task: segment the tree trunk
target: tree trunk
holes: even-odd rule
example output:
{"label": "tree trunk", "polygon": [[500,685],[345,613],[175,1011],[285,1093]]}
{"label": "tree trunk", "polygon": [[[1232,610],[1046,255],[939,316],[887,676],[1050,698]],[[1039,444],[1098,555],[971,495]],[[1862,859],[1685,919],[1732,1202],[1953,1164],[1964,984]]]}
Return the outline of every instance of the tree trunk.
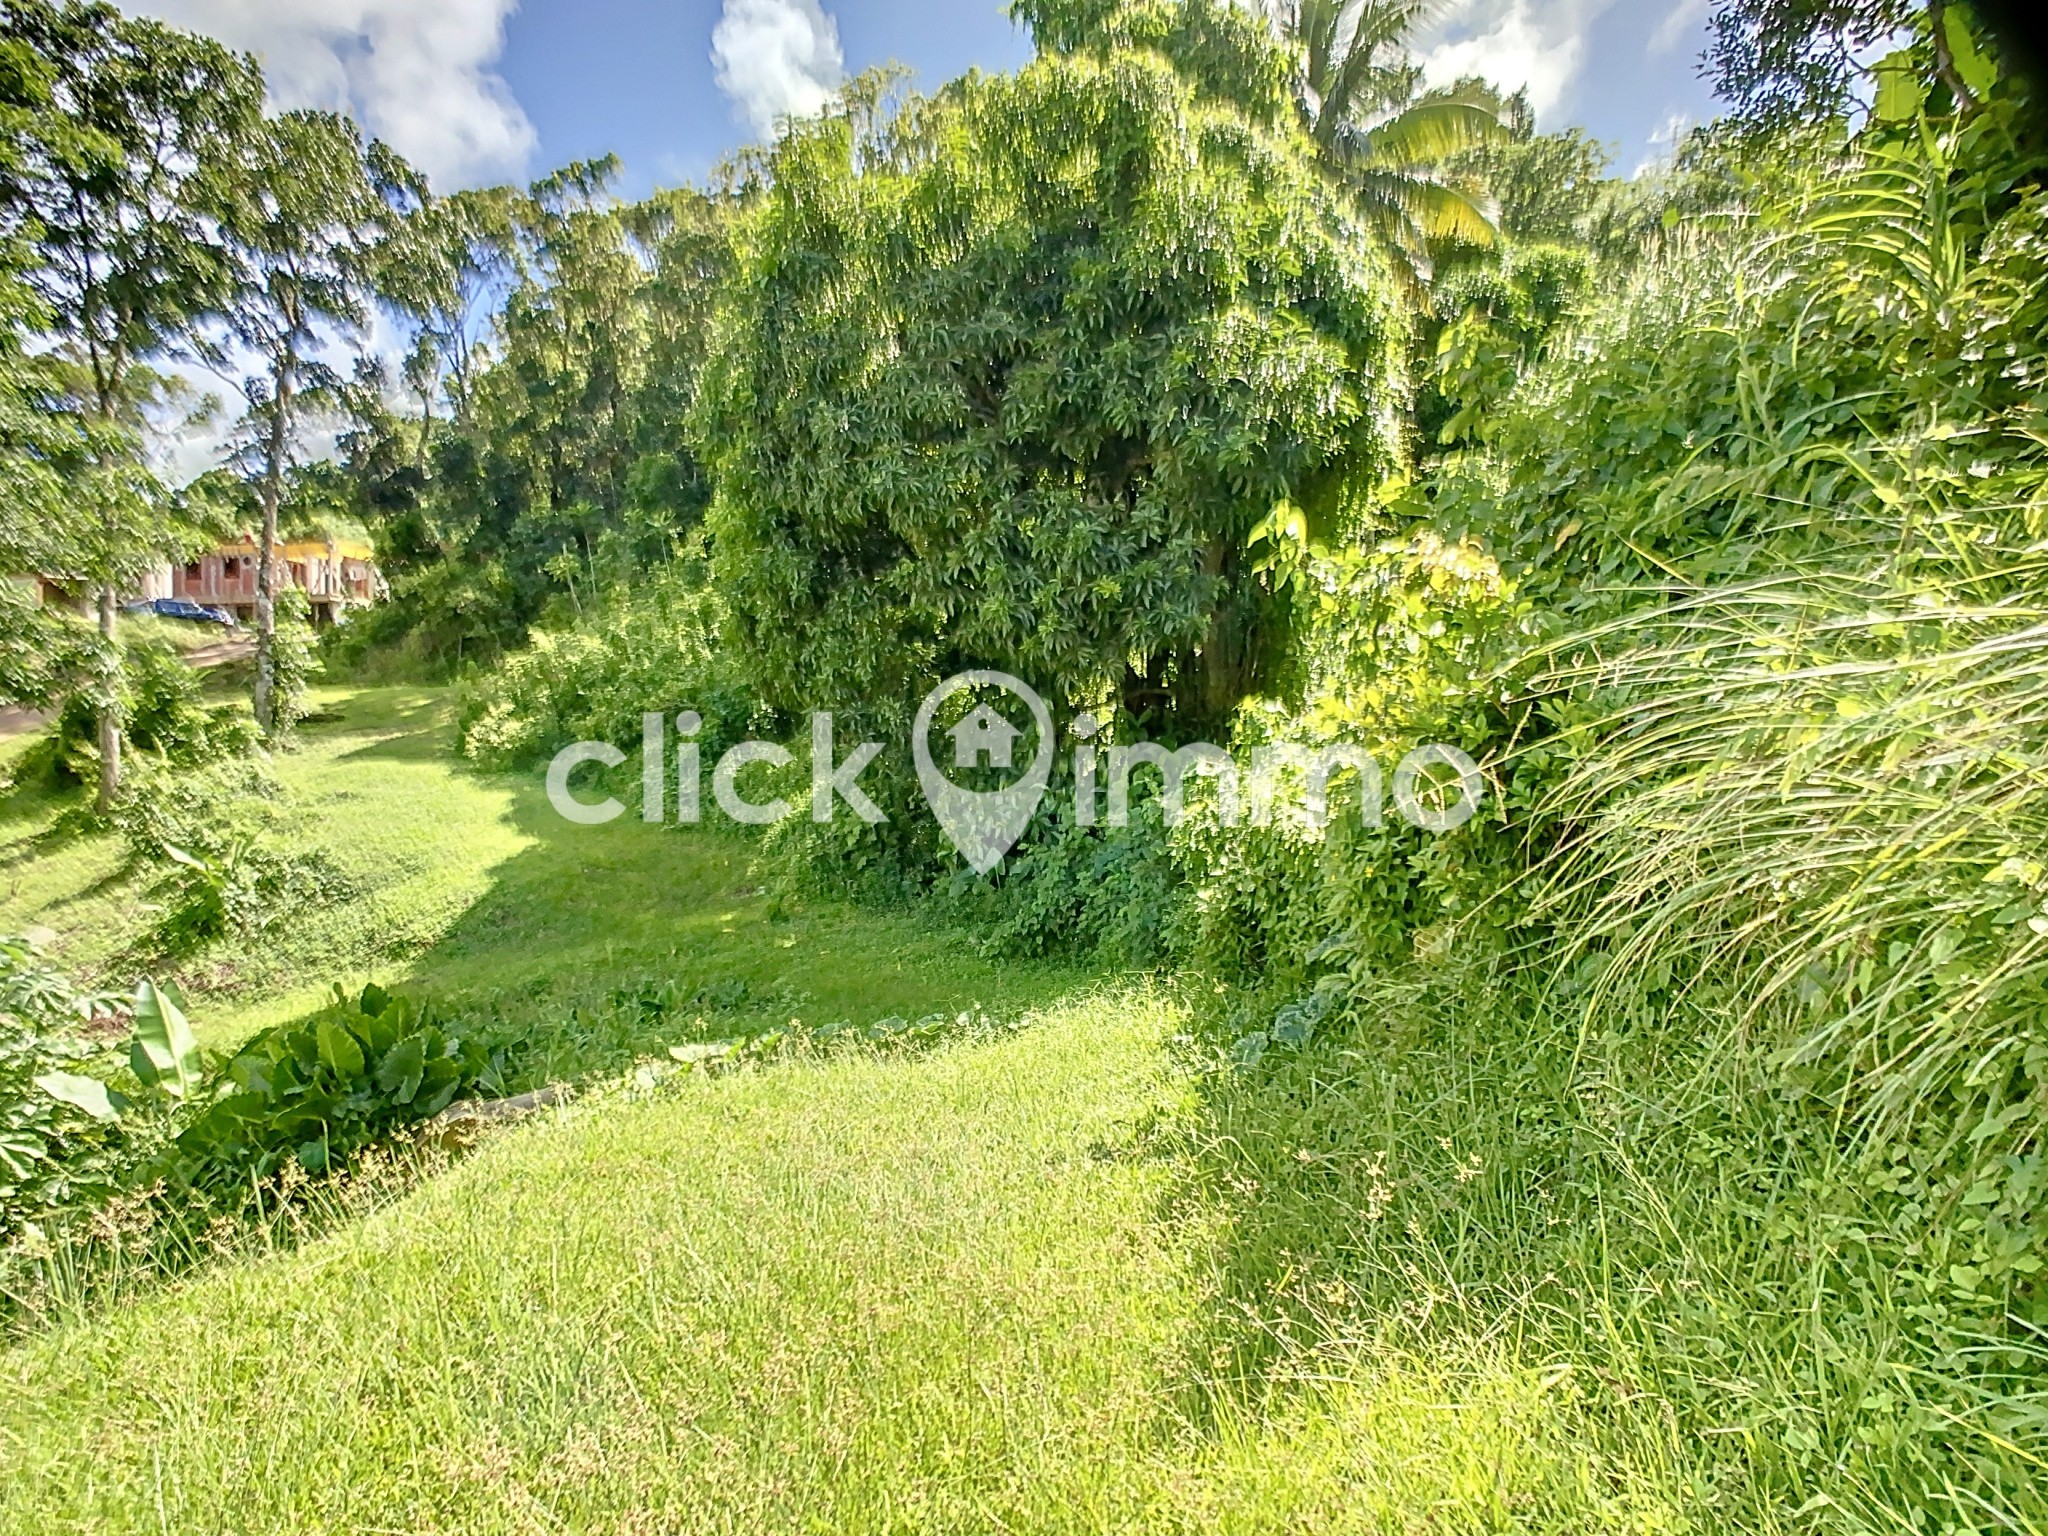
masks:
{"label": "tree trunk", "polygon": [[275,669],[275,557],[285,451],[288,444],[287,418],[292,398],[290,376],[292,361],[280,372],[266,444],[265,474],[260,500],[262,515],[257,579],[255,672],[252,701],[257,725],[265,737],[273,736],[276,724]]}
{"label": "tree trunk", "polygon": [[[98,626],[102,637],[104,654],[100,665],[98,723],[99,784],[95,806],[102,816],[112,810],[122,787],[122,723],[121,710],[122,660],[118,645],[118,588],[111,578],[100,583],[98,594]],[[100,422],[109,428],[114,423],[120,388],[115,377],[102,369],[95,350],[96,403]],[[109,570],[115,568],[114,554],[118,541],[114,515],[110,509],[102,522],[108,543]]]}
{"label": "tree trunk", "polygon": [[1937,74],[1942,83],[1948,87],[1959,114],[1967,116],[1974,112],[1979,104],[1974,94],[1963,80],[1956,65],[1946,30],[1947,0],[1931,0],[1928,9]]}
{"label": "tree trunk", "polygon": [[107,651],[101,665],[98,737],[100,772],[97,807],[102,815],[111,810],[119,793],[121,772],[120,663],[116,648],[118,600],[116,589],[110,584],[101,586],[98,596],[98,624]]}
{"label": "tree trunk", "polygon": [[1250,684],[1250,639],[1245,609],[1250,595],[1243,591],[1244,575],[1238,545],[1221,538],[1212,541],[1204,554],[1204,573],[1217,582],[1218,594],[1199,653],[1183,668],[1175,702],[1176,712],[1189,739],[1217,738],[1229,725]]}

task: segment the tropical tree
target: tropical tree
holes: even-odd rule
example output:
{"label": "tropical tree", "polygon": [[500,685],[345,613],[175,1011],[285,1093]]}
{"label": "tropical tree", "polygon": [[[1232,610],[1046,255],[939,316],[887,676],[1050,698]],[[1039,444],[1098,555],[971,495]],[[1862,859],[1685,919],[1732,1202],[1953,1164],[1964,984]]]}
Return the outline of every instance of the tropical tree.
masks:
{"label": "tropical tree", "polygon": [[385,304],[413,328],[414,340],[405,362],[405,383],[421,404],[421,452],[429,439],[436,406],[444,396],[455,423],[467,426],[471,416],[476,376],[487,357],[484,336],[490,317],[519,268],[519,197],[512,188],[497,187],[455,193],[444,197],[424,196],[396,222],[378,255],[377,289]]}
{"label": "tropical tree", "polygon": [[1016,78],[963,81],[913,115],[898,165],[856,164],[851,125],[842,119],[792,131],[775,153],[772,190],[740,224],[739,254],[695,421],[719,487],[710,518],[715,575],[766,693],[776,704],[892,707],[950,668],[998,665],[1035,682],[1069,709],[1107,701],[1160,735],[1219,730],[1244,696],[1281,683],[1292,610],[1283,579],[1260,552],[1261,530],[1334,529],[1346,484],[1370,484],[1392,460],[1389,424],[1402,373],[1391,283],[1340,197],[1291,135],[1254,133],[1232,106],[1201,103],[1191,82],[1152,50],[1045,54]]}
{"label": "tropical tree", "polygon": [[651,271],[634,248],[622,211],[608,196],[618,162],[608,159],[568,166],[532,186],[523,214],[529,253],[527,277],[510,293],[499,326],[500,359],[482,388],[493,429],[493,506],[505,551],[526,583],[544,575],[570,590],[615,563],[629,568],[639,563],[621,545],[632,463],[637,398],[648,374],[649,342],[645,294]]}
{"label": "tropical tree", "polygon": [[744,200],[740,195],[711,195],[682,189],[662,192],[623,214],[624,223],[650,276],[643,293],[649,352],[647,367],[635,404],[636,456],[628,478],[628,508],[633,519],[654,534],[680,533],[700,520],[711,498],[710,480],[701,459],[678,429],[694,404],[709,348],[717,300],[733,266],[733,225]]}
{"label": "tropical tree", "polygon": [[207,210],[206,192],[259,113],[261,86],[254,64],[212,42],[96,4],[11,0],[0,11],[0,42],[39,103],[23,124],[0,196],[9,232],[31,251],[26,273],[39,308],[35,322],[66,364],[78,408],[91,423],[69,470],[64,520],[49,525],[52,536],[64,531],[66,573],[86,580],[96,593],[102,645],[98,687],[101,808],[110,806],[120,787],[120,666],[116,635],[119,593],[166,553],[186,530],[181,513],[144,465],[133,424],[152,383],[149,364],[185,348],[231,297],[230,261]]}
{"label": "tropical tree", "polygon": [[[87,423],[69,406],[54,359],[31,351],[27,338],[43,330],[45,315],[27,281],[28,249],[17,240],[0,247],[0,483],[0,570],[10,574],[58,571],[73,563],[76,547],[63,535],[71,508],[64,488],[88,447]],[[17,702],[47,703],[80,659],[80,627],[49,611],[12,581],[0,581],[0,697]],[[17,187],[27,160],[27,138],[37,117],[49,109],[48,82],[25,43],[11,38],[0,41],[0,187]]]}
{"label": "tropical tree", "polygon": [[1484,90],[1486,104],[1496,112],[1500,131],[1446,159],[1443,169],[1475,178],[1498,203],[1498,231],[1508,242],[1585,243],[1603,204],[1623,185],[1610,176],[1611,158],[1606,148],[1577,125],[1552,133],[1539,133],[1526,90],[1508,95],[1480,82],[1460,82],[1460,90]]}
{"label": "tropical tree", "polygon": [[1430,0],[1266,0],[1266,14],[1298,53],[1297,100],[1302,119],[1324,165],[1355,197],[1399,271],[1412,280],[1428,280],[1433,241],[1485,247],[1496,240],[1496,206],[1477,179],[1446,168],[1460,154],[1504,137],[1498,94],[1482,82],[1469,81],[1447,90],[1423,92],[1419,70],[1406,53],[1406,42],[1434,8]]}
{"label": "tropical tree", "polygon": [[609,191],[617,164],[604,160],[568,166],[521,191],[501,188],[422,203],[406,212],[383,251],[383,300],[415,334],[406,387],[422,408],[401,414],[372,390],[352,395],[353,428],[341,442],[355,514],[376,527],[384,569],[403,599],[355,634],[410,635],[412,645],[447,658],[514,647],[551,608],[587,609],[592,597],[670,560],[711,501],[710,477],[682,427],[697,393],[719,291],[732,264],[733,216],[759,186],[751,171],[721,191],[668,190],[638,204],[620,204]]}
{"label": "tropical tree", "polygon": [[223,341],[254,356],[261,370],[246,377],[241,459],[256,485],[261,518],[256,614],[257,641],[253,702],[258,726],[270,735],[292,723],[278,708],[276,626],[278,512],[307,413],[335,393],[342,378],[322,354],[336,337],[360,336],[368,321],[377,246],[393,215],[387,192],[418,191],[418,181],[399,159],[380,143],[365,144],[356,125],[331,112],[296,111],[266,121],[247,136],[243,156],[219,188],[218,216],[231,241],[239,275],[235,302],[225,318]]}

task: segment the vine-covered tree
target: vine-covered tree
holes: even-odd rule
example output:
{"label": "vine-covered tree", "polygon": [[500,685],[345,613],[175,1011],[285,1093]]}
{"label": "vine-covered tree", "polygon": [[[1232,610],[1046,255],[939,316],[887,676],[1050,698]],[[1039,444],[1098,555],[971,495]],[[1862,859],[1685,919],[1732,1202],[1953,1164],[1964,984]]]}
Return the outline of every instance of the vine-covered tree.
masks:
{"label": "vine-covered tree", "polygon": [[1387,270],[1284,112],[1270,131],[1199,90],[1155,51],[1118,50],[1046,55],[1016,77],[963,81],[898,128],[896,162],[859,161],[844,118],[793,131],[773,156],[773,189],[746,221],[696,424],[719,487],[711,518],[716,577],[770,698],[782,703],[895,702],[942,670],[965,664],[1008,667],[1077,706],[1109,696],[1160,732],[1217,728],[1246,694],[1277,682],[1289,624],[1288,597],[1250,549],[1256,532],[1295,506],[1330,519],[1342,484],[1370,485],[1390,461],[1402,331]]}

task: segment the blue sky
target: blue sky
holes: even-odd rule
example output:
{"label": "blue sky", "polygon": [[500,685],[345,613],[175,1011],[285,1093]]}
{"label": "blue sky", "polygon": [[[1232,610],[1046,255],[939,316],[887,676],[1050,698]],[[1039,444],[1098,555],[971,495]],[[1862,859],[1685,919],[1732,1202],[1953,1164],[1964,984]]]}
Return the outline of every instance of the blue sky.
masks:
{"label": "blue sky", "polygon": [[[533,176],[569,160],[615,151],[626,162],[625,192],[700,178],[723,154],[765,134],[778,113],[809,110],[845,75],[892,59],[908,66],[929,87],[972,67],[1012,69],[1029,57],[1029,41],[1007,20],[1002,0],[125,0],[131,9],[165,17],[260,53],[279,102],[347,107],[445,187]],[[1673,126],[1712,115],[1711,97],[1696,74],[1708,0],[1445,0],[1443,15],[1417,46],[1434,77],[1473,72],[1530,90],[1546,129],[1579,122],[1614,147],[1618,169],[1628,174],[1671,143]]]}

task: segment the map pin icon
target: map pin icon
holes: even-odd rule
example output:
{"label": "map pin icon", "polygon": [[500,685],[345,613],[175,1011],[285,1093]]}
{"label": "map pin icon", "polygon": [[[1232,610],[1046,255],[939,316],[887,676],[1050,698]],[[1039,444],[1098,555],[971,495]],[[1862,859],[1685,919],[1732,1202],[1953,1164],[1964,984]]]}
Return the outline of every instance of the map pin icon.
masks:
{"label": "map pin icon", "polygon": [[[989,874],[1021,839],[1046,792],[1056,747],[1049,710],[1039,695],[1020,679],[998,672],[982,670],[961,673],[944,682],[923,700],[913,730],[912,748],[919,782],[940,828],[977,874]],[[938,768],[930,755],[929,730],[939,707],[953,695],[971,687],[996,687],[1026,702],[1037,725],[1039,745],[1035,760],[1022,779],[1005,789],[989,792],[968,791],[951,782]],[[990,709],[980,727],[986,744],[978,750],[996,754],[996,766],[1008,766],[1008,744],[1020,733]]]}

